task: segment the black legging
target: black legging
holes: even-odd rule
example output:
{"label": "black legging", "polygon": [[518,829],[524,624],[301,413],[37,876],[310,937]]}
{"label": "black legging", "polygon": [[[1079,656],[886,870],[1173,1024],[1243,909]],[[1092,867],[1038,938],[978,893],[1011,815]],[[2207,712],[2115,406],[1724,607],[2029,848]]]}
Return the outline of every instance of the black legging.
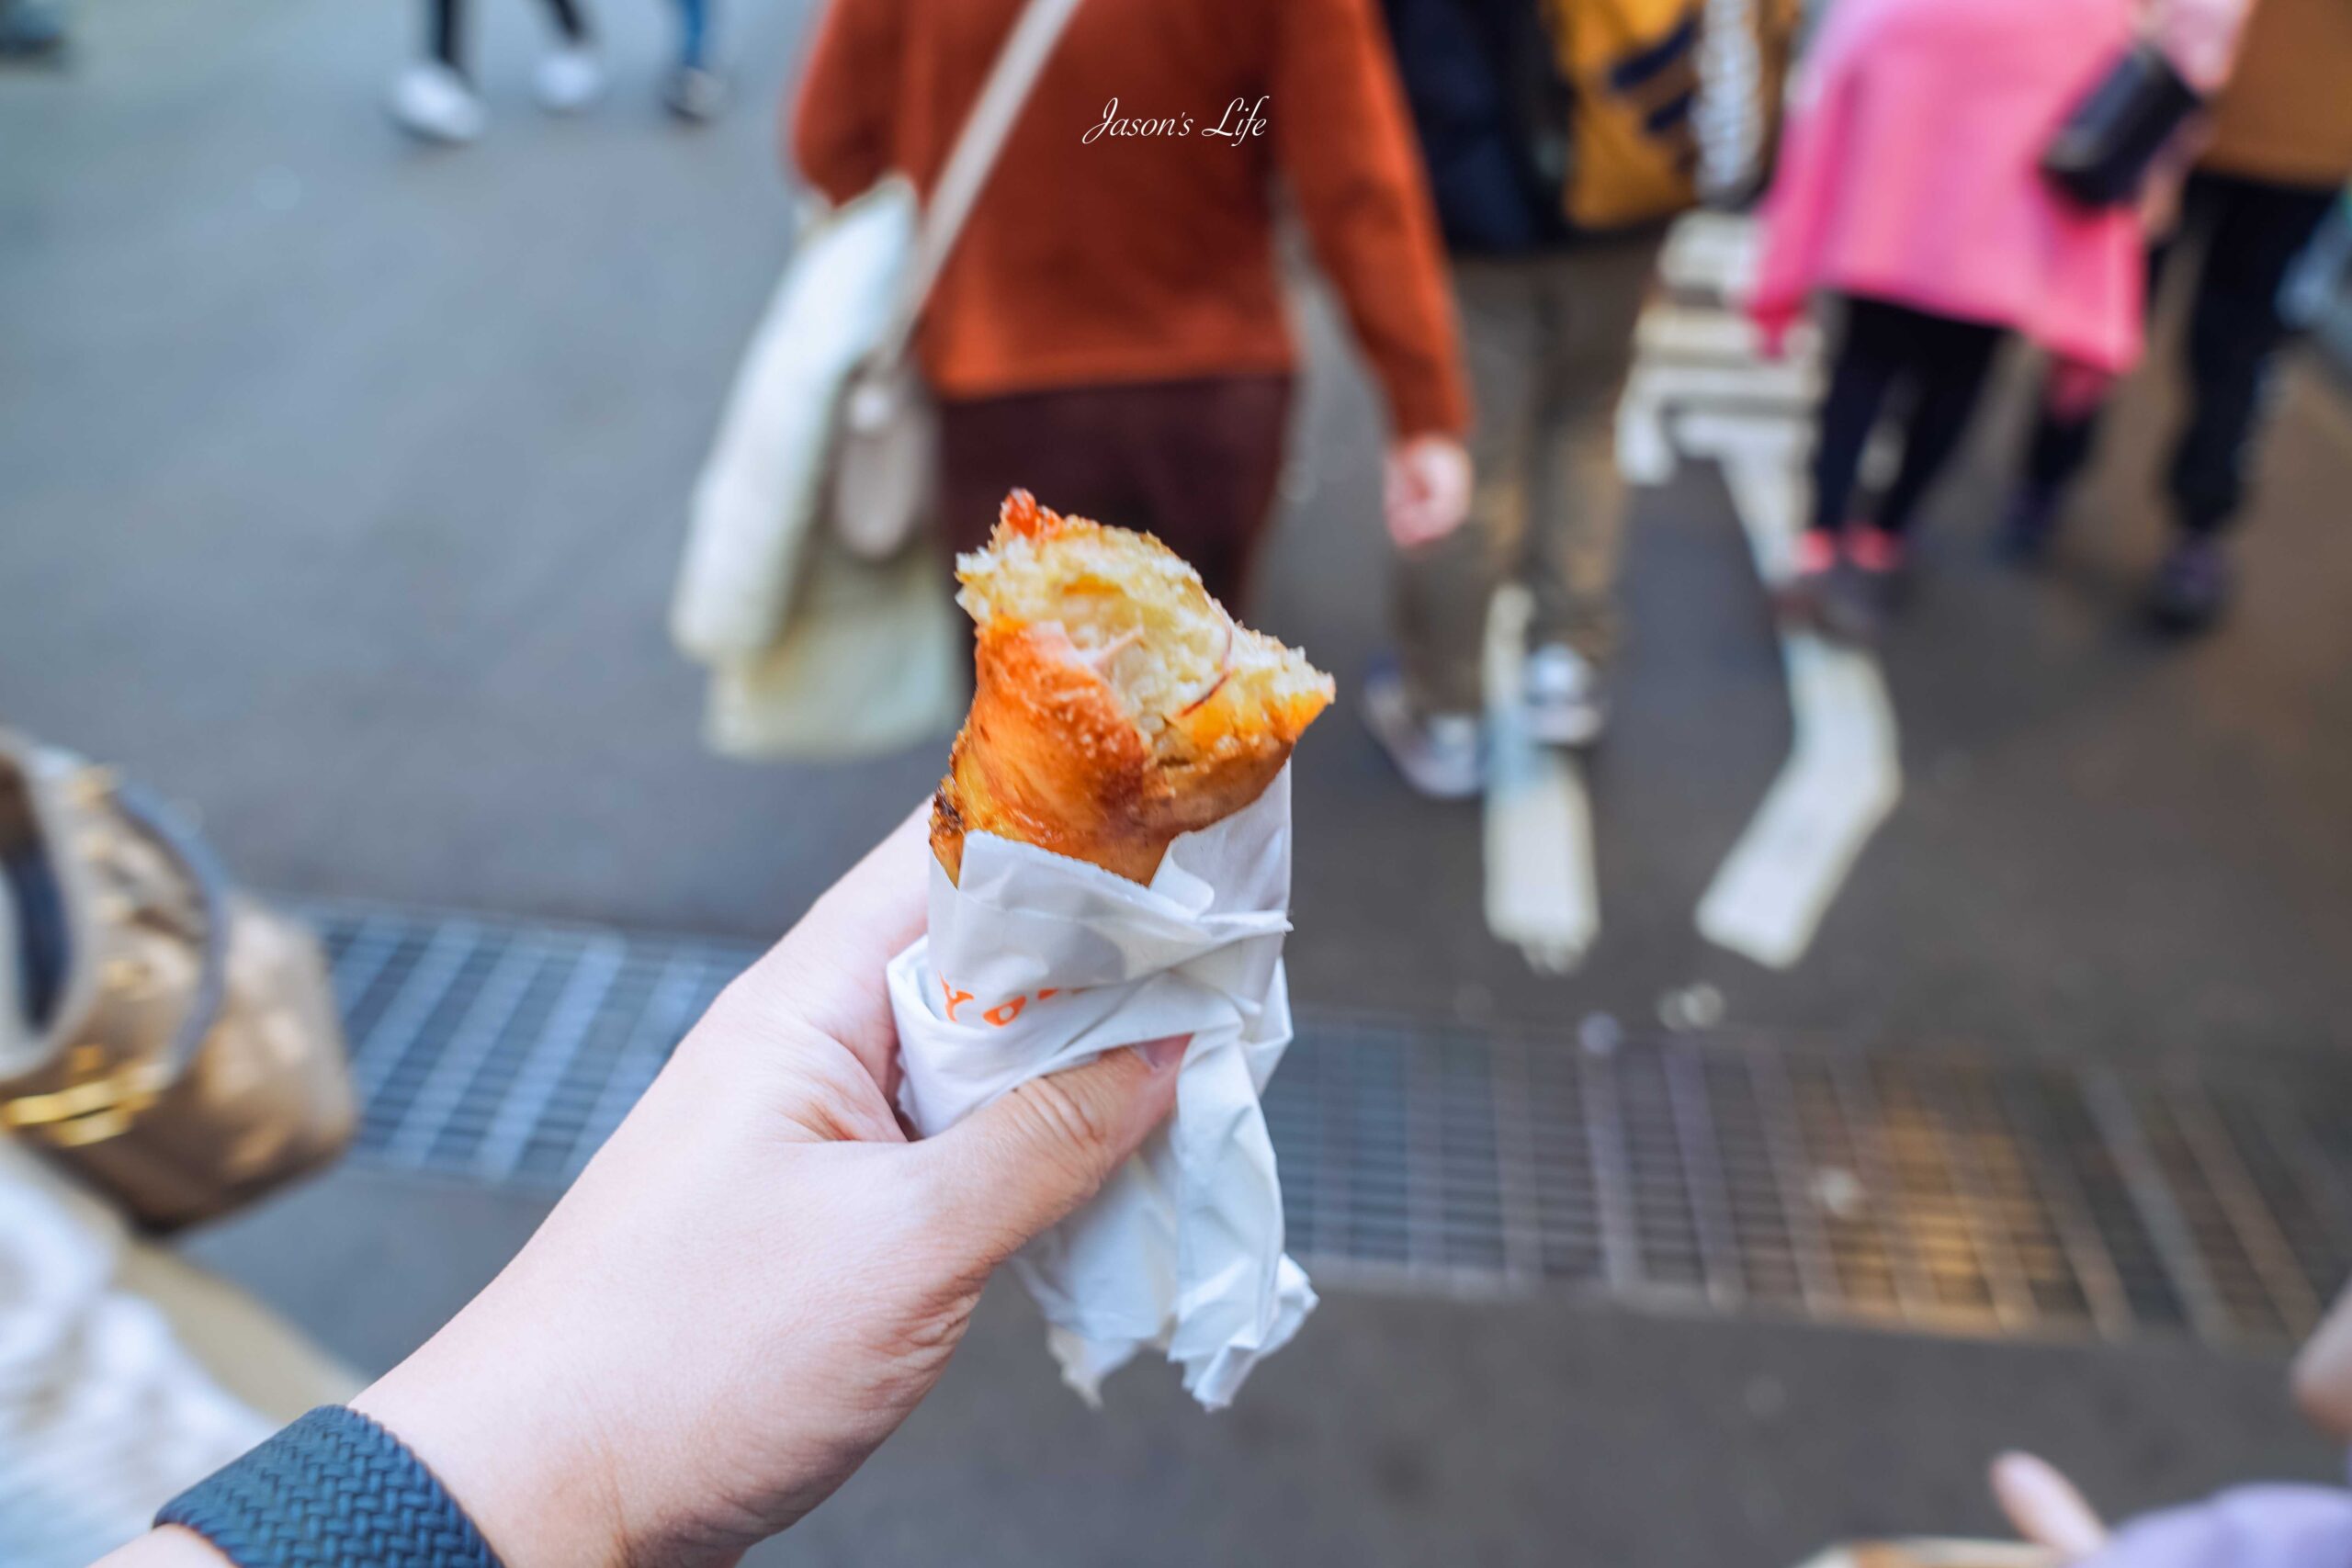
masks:
{"label": "black legging", "polygon": [[1899,535],[1907,525],[1920,498],[1953,452],[1975,407],[2001,335],[1997,327],[1938,316],[1883,300],[1856,296],[1846,299],[1842,337],[1829,388],[1822,405],[1815,461],[1813,527],[1836,533],[1846,526],[1863,451],[1889,394],[1900,384],[1907,398],[1901,468],[1871,519],[1879,528]]}
{"label": "black legging", "polygon": [[[429,46],[433,57],[460,75],[467,73],[464,61],[465,0],[428,0]],[[586,22],[575,0],[545,0],[561,34],[574,43],[582,41],[589,36]]]}
{"label": "black legging", "polygon": [[[2339,195],[2337,188],[2293,186],[2199,172],[2190,178],[2184,196],[2184,229],[2197,229],[2204,237],[2186,342],[2191,410],[2175,446],[2168,483],[2178,524],[2194,534],[2218,533],[2236,515],[2245,496],[2246,462],[2279,348],[2290,334],[2278,304],[2286,274]],[[2027,455],[2026,482],[2043,501],[2053,501],[2086,462],[2095,442],[2099,409],[2069,418],[2050,412],[2046,396]],[[2148,295],[2152,303],[2173,245],[2167,242],[2150,250]]]}

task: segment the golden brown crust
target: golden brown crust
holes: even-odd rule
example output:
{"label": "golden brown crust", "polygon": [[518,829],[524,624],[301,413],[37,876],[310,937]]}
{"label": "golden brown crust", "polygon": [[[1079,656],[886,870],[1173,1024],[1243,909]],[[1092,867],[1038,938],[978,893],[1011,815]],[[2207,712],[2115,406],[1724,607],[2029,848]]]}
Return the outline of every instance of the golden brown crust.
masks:
{"label": "golden brown crust", "polygon": [[1099,865],[1130,880],[1148,883],[1171,839],[1220,819],[1255,800],[1287,760],[1290,744],[1231,745],[1177,768],[1159,763],[1100,673],[1069,662],[1031,628],[994,626],[981,629],[976,658],[976,695],[934,803],[930,842],[951,878],[959,875],[964,835],[972,830],[989,832]]}
{"label": "golden brown crust", "polygon": [[[1149,882],[1174,837],[1209,825],[1254,802],[1286,762],[1297,736],[1329,701],[1328,686],[1268,706],[1245,701],[1223,682],[1169,720],[1157,749],[1146,738],[1098,664],[1076,655],[1061,627],[996,618],[980,626],[977,639],[975,697],[934,801],[930,843],[951,879],[959,876],[965,835],[982,830],[1085,861],[1141,884]],[[1048,535],[1063,520],[1016,492],[999,534]]]}

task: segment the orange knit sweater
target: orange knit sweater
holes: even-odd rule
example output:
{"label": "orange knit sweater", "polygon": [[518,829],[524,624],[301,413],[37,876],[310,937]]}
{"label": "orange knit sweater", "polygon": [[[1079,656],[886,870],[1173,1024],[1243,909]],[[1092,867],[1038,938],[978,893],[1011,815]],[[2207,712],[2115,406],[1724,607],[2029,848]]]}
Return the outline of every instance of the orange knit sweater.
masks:
{"label": "orange knit sweater", "polygon": [[[1469,417],[1439,239],[1386,39],[1373,0],[1091,0],[1073,17],[1014,128],[933,293],[917,345],[928,376],[944,397],[1288,369],[1294,358],[1272,243],[1275,175],[1285,176],[1318,261],[1338,289],[1402,434],[1461,431]],[[897,168],[928,192],[1015,16],[1021,0],[833,0],[820,25],[790,128],[794,155],[811,184],[839,202]]]}

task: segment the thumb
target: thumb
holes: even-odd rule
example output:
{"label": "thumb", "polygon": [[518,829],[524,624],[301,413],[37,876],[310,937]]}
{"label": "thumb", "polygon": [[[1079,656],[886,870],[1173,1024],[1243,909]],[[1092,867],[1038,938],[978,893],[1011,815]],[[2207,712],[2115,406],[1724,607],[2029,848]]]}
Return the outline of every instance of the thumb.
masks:
{"label": "thumb", "polygon": [[1179,1064],[1188,1041],[1179,1037],[1114,1050],[1073,1068],[1023,1083],[938,1136],[917,1146],[934,1163],[933,1175],[944,1191],[941,1206],[957,1240],[978,1248],[982,1264],[991,1269],[1091,1197],[1173,1109]]}
{"label": "thumb", "polygon": [[1997,1503],[2014,1529],[2028,1541],[2055,1551],[2068,1562],[2091,1556],[2102,1549],[2107,1536],[2105,1526],[2078,1490],[2062,1472],[2034,1455],[2011,1450],[1997,1457],[1991,1467],[1990,1483]]}

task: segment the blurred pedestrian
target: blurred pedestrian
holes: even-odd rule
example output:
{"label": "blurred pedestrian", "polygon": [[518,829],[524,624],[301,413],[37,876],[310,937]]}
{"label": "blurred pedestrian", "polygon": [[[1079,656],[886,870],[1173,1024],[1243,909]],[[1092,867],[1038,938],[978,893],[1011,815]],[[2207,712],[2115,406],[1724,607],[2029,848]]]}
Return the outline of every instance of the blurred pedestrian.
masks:
{"label": "blurred pedestrian", "polygon": [[[2134,40],[2135,0],[1837,0],[1811,49],[1770,194],[1762,261],[1749,308],[1774,345],[1816,288],[1835,296],[1842,321],[1815,451],[1813,512],[1789,608],[1838,635],[1865,638],[1878,631],[1906,584],[1905,533],[1923,497],[1964,434],[2004,329],[2018,332],[2050,352],[2073,398],[2126,370],[2141,353],[2142,226],[2130,204],[2090,209],[2061,195],[2038,168],[2050,137]],[[1862,455],[1889,401],[1898,406],[1904,454],[1891,486],[1869,508],[1854,504]]]}
{"label": "blurred pedestrian", "polygon": [[[2179,631],[2201,630],[2217,621],[2229,601],[2233,573],[2222,542],[2242,508],[2280,351],[2293,336],[2280,301],[2289,270],[2352,178],[2352,5],[2341,0],[2259,0],[2245,25],[2236,61],[2213,110],[2210,142],[2199,157],[2181,200],[2179,227],[2151,247],[2148,265],[2151,287],[2186,241],[2195,251],[2184,350],[2188,411],[2173,447],[2167,486],[2177,537],[2156,571],[2149,604],[2160,625]],[[2010,551],[2024,561],[2041,558],[2055,533],[2067,489],[2091,454],[2098,409],[2045,395],[2004,535]]]}
{"label": "blurred pedestrian", "polygon": [[[427,0],[428,55],[396,77],[388,104],[396,123],[423,140],[463,144],[477,140],[487,127],[487,113],[466,62],[467,0]],[[560,42],[542,61],[535,76],[535,90],[543,108],[566,115],[586,108],[602,96],[608,80],[590,21],[578,0],[545,0]],[[676,0],[679,44],[678,62],[667,75],[662,96],[665,107],[681,119],[699,124],[723,114],[731,92],[717,60],[713,38],[716,0]]]}
{"label": "blurred pedestrian", "polygon": [[[1291,400],[1295,353],[1276,265],[1274,183],[1284,176],[1317,260],[1334,285],[1388,406],[1387,523],[1400,542],[1435,536],[1458,522],[1469,483],[1460,435],[1468,417],[1436,234],[1374,0],[1124,0],[1080,7],[1044,68],[930,297],[916,348],[941,407],[942,510],[951,545],[978,548],[1010,489],[1028,488],[1069,511],[1152,531],[1198,567],[1214,593],[1237,604],[1272,504]],[[835,0],[822,19],[791,122],[792,154],[812,186],[839,203],[896,169],[927,195],[1017,14],[1021,0]]]}
{"label": "blurred pedestrian", "polygon": [[[1397,660],[1375,670],[1365,693],[1364,716],[1410,784],[1433,797],[1475,795],[1485,784],[1483,662],[1487,610],[1501,582],[1524,583],[1533,602],[1523,680],[1527,729],[1540,742],[1579,746],[1598,739],[1610,715],[1604,674],[1620,637],[1615,599],[1625,502],[1614,457],[1614,412],[1632,360],[1634,331],[1669,220],[1692,203],[1702,7],[1697,0],[1385,0],[1448,251],[1474,393],[1472,526],[1404,555],[1394,583]],[[1746,101],[1768,105],[1778,92],[1755,89]]]}
{"label": "blurred pedestrian", "polygon": [[[404,130],[425,141],[461,144],[477,140],[487,127],[487,113],[466,64],[467,0],[426,0],[427,57],[406,67],[394,80],[387,105],[393,118]],[[556,48],[544,57],[535,75],[535,89],[541,105],[551,113],[578,112],[600,96],[605,85],[605,73],[580,0],[544,0],[560,39]]]}

